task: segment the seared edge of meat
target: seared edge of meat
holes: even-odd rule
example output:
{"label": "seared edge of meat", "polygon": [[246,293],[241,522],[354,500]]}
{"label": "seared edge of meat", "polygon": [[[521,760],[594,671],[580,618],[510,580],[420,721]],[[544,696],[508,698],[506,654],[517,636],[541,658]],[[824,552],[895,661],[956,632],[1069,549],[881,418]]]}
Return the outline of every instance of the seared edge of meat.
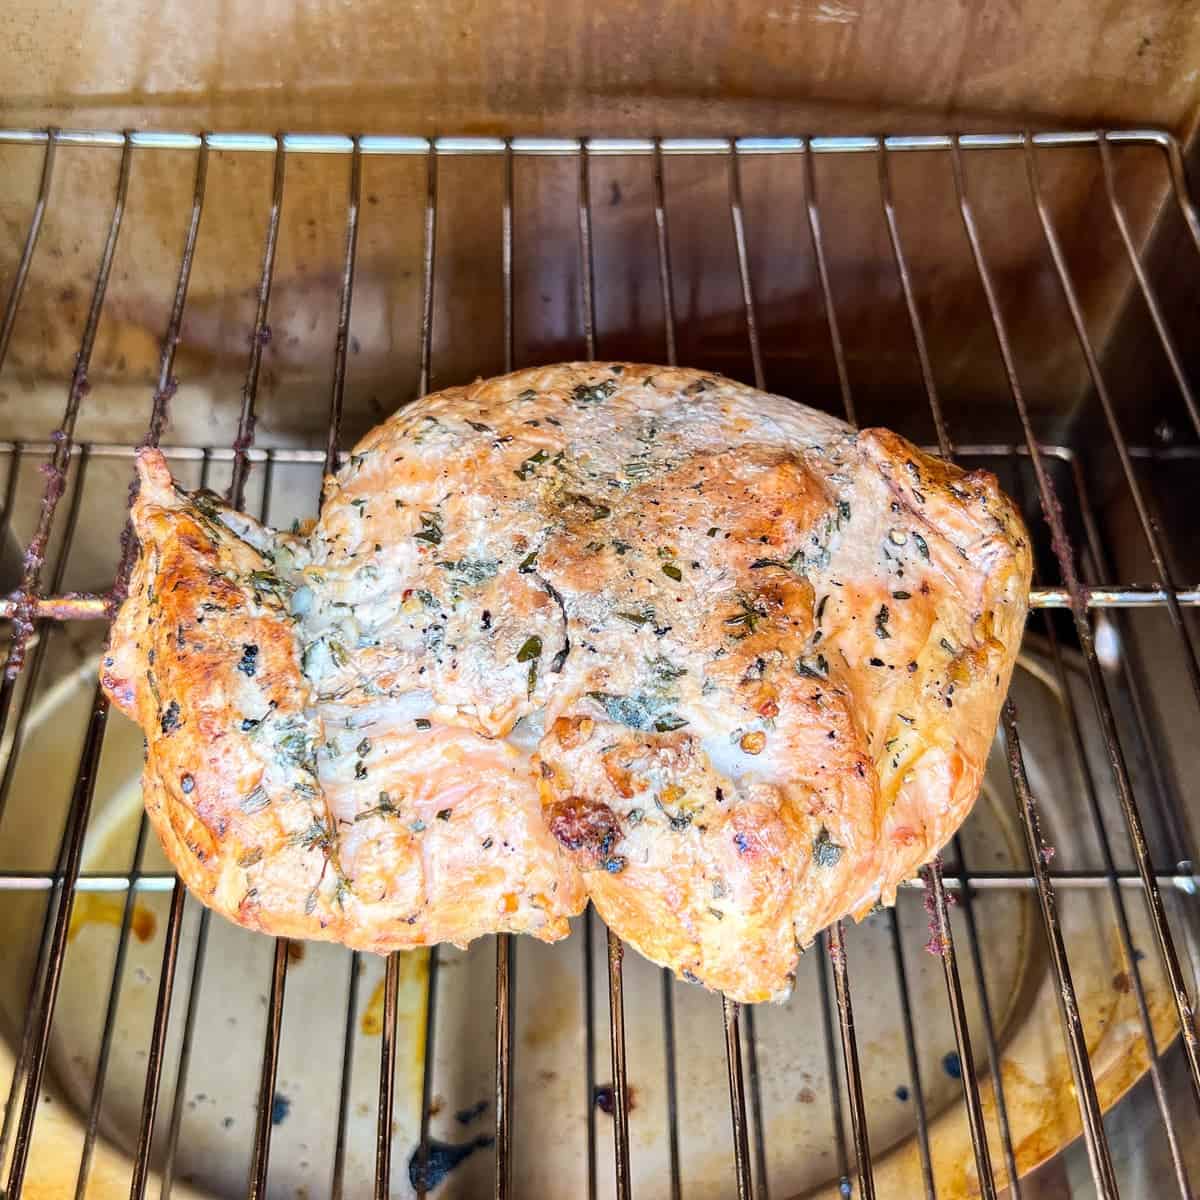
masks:
{"label": "seared edge of meat", "polygon": [[[966,818],[978,795],[999,712],[1007,693],[1025,626],[1032,575],[1032,549],[1023,521],[991,471],[966,471],[920,451],[891,431],[874,429],[861,432],[858,446],[887,486],[887,544],[894,550],[897,502],[919,561],[929,566],[914,589],[897,577],[889,585],[888,639],[876,639],[876,652],[897,669],[886,672],[901,684],[862,697],[864,717],[870,729],[885,813],[880,849],[882,864],[879,892],[862,895],[850,910],[858,914],[870,899],[893,903],[897,886],[938,853]],[[873,675],[869,670],[853,677],[860,684]],[[895,600],[896,593],[910,592],[911,600]]]}
{"label": "seared edge of meat", "polygon": [[[335,818],[320,778],[317,753],[325,746],[325,726],[301,664],[303,648],[289,607],[294,587],[275,569],[275,535],[204,492],[189,496],[175,488],[161,453],[144,450],[137,459],[142,486],[131,516],[142,549],[103,664],[102,682],[113,703],[142,726],[148,740],[143,788],[147,811],[168,855],[194,895],[238,923],[280,936],[324,938],[379,952],[449,939],[460,944],[495,930],[530,932],[549,941],[567,935],[566,917],[578,912],[584,900],[577,879],[545,834],[533,846],[500,844],[476,851],[475,857],[505,856],[492,874],[501,894],[493,911],[480,887],[463,886],[453,870],[430,875],[429,861],[447,857],[438,848],[462,839],[448,821],[430,822],[428,845],[419,840],[423,822],[410,818],[401,841],[389,843],[388,874],[396,887],[416,875],[404,916],[386,902],[390,888],[361,897],[355,885],[356,861],[343,861],[340,843],[354,816]],[[512,763],[498,789],[515,813],[523,804],[536,822],[537,802],[527,769]],[[358,831],[365,855],[372,839]],[[450,866],[464,867],[450,852]],[[375,800],[374,810],[393,808]]]}

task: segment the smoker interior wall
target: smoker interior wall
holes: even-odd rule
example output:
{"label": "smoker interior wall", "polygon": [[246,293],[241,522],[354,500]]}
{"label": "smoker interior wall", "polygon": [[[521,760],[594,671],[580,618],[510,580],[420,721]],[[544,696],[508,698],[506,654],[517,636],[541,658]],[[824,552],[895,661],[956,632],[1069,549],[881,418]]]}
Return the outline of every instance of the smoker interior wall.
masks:
{"label": "smoker interior wall", "polygon": [[204,6],[181,0],[9,0],[0,16],[0,114],[11,121],[95,125],[435,132],[505,132],[630,135],[742,131],[925,129],[1006,123],[1084,125],[1152,122],[1186,135],[1200,96],[1200,19],[1187,0],[1098,5],[1085,0],[946,3],[930,0],[870,4],[863,0],[728,0],[650,3],[638,0],[448,0],[432,3],[231,0]]}

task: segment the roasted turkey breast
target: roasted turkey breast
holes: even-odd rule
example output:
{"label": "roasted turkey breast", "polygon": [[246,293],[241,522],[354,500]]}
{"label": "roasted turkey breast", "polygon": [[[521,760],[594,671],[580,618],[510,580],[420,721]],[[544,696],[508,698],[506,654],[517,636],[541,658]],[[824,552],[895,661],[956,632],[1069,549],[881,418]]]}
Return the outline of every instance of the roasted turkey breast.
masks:
{"label": "roasted turkey breast", "polygon": [[952,836],[973,803],[1026,618],[1031,558],[1022,522],[989,473],[960,471],[885,430],[857,431],[797,403],[699,372],[631,364],[580,363],[530,370],[430,395],[407,406],[365,438],[326,485],[320,519],[294,534],[276,534],[210,496],[179,491],[157,451],[142,452],[133,524],[142,549],[103,670],[107,694],[146,731],[145,802],[157,832],[185,882],[207,905],[254,929],[384,951],[508,930],[557,940],[590,897],[606,923],[650,959],[744,1002],[785,994],[800,951],[826,923],[884,901]]}

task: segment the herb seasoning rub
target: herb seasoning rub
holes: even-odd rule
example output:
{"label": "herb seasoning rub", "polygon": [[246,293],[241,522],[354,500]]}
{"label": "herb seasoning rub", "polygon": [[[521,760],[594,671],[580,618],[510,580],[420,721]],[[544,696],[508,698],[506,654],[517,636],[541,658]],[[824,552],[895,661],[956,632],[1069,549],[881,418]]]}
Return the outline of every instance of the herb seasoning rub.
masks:
{"label": "herb seasoning rub", "polygon": [[589,897],[622,938],[680,975],[749,1002],[785,994],[801,947],[834,918],[865,913],[941,847],[971,807],[1023,624],[1030,567],[1024,529],[989,475],[960,473],[884,430],[855,431],[818,413],[707,373],[601,362],[540,368],[423,397],[364,437],[327,489],[320,517],[287,536],[173,486],[161,456],[143,451],[133,522],[142,550],[103,678],[114,703],[141,723],[149,743],[143,794],[157,833],[191,890],[240,924],[289,937],[324,937],[378,952],[507,930],[555,940]]}

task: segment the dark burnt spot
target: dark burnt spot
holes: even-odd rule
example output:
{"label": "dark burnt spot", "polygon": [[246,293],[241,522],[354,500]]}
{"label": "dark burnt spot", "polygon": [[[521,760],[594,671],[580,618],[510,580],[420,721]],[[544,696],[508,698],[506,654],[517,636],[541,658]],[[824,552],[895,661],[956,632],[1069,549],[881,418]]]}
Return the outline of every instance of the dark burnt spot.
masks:
{"label": "dark burnt spot", "polygon": [[744,855],[752,852],[752,846],[746,834],[738,830],[734,835],[733,840],[739,854]]}
{"label": "dark burnt spot", "polygon": [[618,817],[608,805],[576,795],[556,802],[549,807],[547,814],[548,825],[552,834],[565,849],[583,854],[589,866],[598,866],[612,860],[609,852],[620,837],[620,825]]}
{"label": "dark burnt spot", "polygon": [[180,708],[177,701],[172,700],[162,713],[160,719],[161,732],[167,735],[180,727]]}
{"label": "dark burnt spot", "polygon": [[249,677],[254,677],[257,670],[257,661],[259,653],[259,648],[257,644],[244,644],[242,657],[237,666],[237,670]]}
{"label": "dark burnt spot", "polygon": [[416,1191],[431,1192],[444,1180],[449,1173],[477,1150],[494,1145],[494,1138],[483,1134],[472,1141],[462,1145],[449,1144],[430,1138],[426,1147],[418,1145],[409,1157],[408,1170],[410,1186]]}
{"label": "dark burnt spot", "polygon": [[459,1110],[455,1113],[455,1118],[459,1123],[464,1125],[469,1124],[487,1111],[488,1105],[487,1099],[481,1099],[475,1104],[467,1108]]}
{"label": "dark burnt spot", "polygon": [[[607,1115],[612,1117],[616,1108],[615,1092],[613,1084],[604,1084],[595,1086],[593,1093],[593,1102],[596,1108]],[[627,1085],[625,1098],[626,1102],[626,1113],[632,1111],[637,1107],[636,1090],[633,1086]]]}

